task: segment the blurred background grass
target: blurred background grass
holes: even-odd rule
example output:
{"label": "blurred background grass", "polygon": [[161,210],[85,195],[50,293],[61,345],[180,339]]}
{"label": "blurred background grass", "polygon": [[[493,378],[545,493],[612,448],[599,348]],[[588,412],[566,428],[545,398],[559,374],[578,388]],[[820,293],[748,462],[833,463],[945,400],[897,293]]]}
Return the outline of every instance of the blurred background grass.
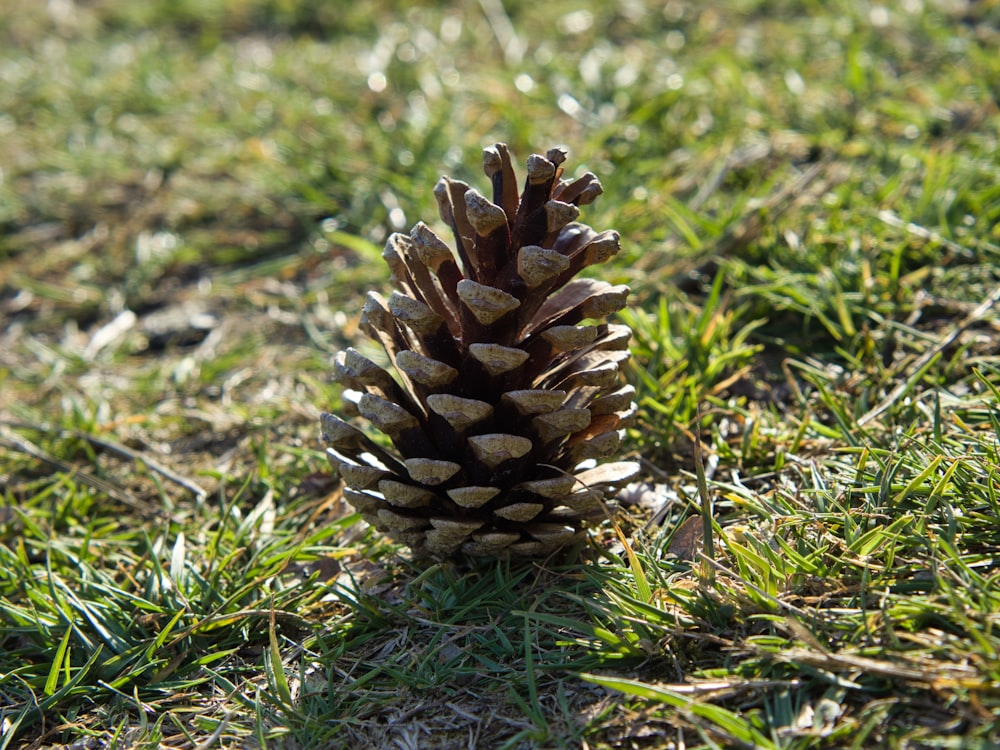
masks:
{"label": "blurred background grass", "polygon": [[[671,291],[679,278],[701,292],[722,257],[732,286],[748,301],[747,318],[767,314],[773,327],[759,332],[782,345],[837,343],[823,320],[850,317],[856,329],[877,304],[911,304],[917,285],[973,282],[981,291],[990,284],[999,236],[996,178],[997,3],[615,2],[367,4],[287,2],[8,2],[0,27],[3,85],[0,89],[0,302],[9,326],[87,351],[87,341],[124,310],[137,314],[140,333],[149,314],[185,300],[239,328],[202,367],[205,383],[239,366],[240,315],[271,312],[272,324],[305,346],[300,320],[313,318],[323,343],[345,340],[330,311],[356,313],[364,289],[385,282],[376,252],[387,234],[436,217],[430,189],[442,171],[476,182],[480,148],[496,140],[508,141],[519,158],[556,142],[570,146],[573,168],[599,172],[609,194],[586,217],[596,227],[615,226],[626,237],[624,255],[609,273],[632,284],[639,305]],[[857,308],[836,310],[841,289],[862,290]],[[34,387],[20,398],[51,401],[35,373],[23,371]],[[122,343],[126,352],[141,353],[150,336]],[[904,229],[910,222],[934,233],[934,241]],[[4,339],[11,352],[22,348],[16,337]]]}

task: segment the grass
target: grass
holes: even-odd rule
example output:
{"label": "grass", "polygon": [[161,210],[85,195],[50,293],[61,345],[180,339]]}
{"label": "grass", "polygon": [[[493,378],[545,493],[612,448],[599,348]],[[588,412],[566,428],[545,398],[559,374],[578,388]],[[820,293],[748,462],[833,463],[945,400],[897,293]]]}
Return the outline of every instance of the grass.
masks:
{"label": "grass", "polygon": [[[1000,746],[1000,362],[998,351],[1000,8],[996,3],[598,3],[467,2],[414,8],[386,0],[357,11],[317,2],[0,3],[0,558],[0,747],[977,748]],[[379,249],[387,234],[436,215],[431,189],[441,171],[478,183],[479,149],[505,139],[518,157],[565,142],[575,165],[599,173],[607,194],[584,215],[591,225],[619,229],[626,247],[606,273],[632,288],[632,379],[642,410],[627,447],[644,465],[617,523],[561,558],[528,565],[476,562],[422,567],[366,529],[343,501],[320,448],[318,414],[340,403],[328,374],[332,352],[361,340],[356,326],[364,291],[388,284]]]}

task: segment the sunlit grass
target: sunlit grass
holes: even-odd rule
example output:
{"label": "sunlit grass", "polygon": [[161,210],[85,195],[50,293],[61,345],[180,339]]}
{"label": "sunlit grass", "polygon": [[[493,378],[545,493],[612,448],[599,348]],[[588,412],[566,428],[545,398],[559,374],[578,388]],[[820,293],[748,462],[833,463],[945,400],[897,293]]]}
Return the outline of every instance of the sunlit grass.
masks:
{"label": "sunlit grass", "polygon": [[[998,21],[995,4],[605,3],[583,10],[576,2],[348,5],[309,2],[0,3],[0,665],[0,749],[94,742],[109,746],[270,747],[994,747],[999,743],[1000,361],[998,357]],[[478,184],[480,148],[504,139],[517,157],[565,143],[579,168],[598,172],[607,193],[585,213],[588,224],[621,231],[624,250],[605,272],[631,288],[632,363],[640,415],[626,446],[644,465],[640,481],[623,493],[619,529],[534,566],[473,560],[422,567],[365,527],[342,500],[319,444],[318,414],[340,400],[327,374],[332,352],[357,341],[363,292],[387,284],[380,248],[388,234],[437,217],[431,187],[443,172]]]}

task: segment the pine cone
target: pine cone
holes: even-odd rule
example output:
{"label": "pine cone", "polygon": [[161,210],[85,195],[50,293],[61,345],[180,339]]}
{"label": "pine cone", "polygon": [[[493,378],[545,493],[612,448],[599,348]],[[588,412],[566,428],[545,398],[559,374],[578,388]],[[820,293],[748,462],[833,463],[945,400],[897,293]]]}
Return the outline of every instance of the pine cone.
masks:
{"label": "pine cone", "polygon": [[345,497],[369,523],[420,554],[440,558],[460,553],[478,556],[539,556],[580,538],[603,519],[616,491],[637,473],[638,465],[629,461],[596,465],[594,460],[613,456],[635,414],[634,387],[620,383],[619,368],[628,357],[629,327],[606,323],[582,324],[622,309],[629,289],[590,278],[574,278],[582,268],[606,261],[620,250],[619,234],[576,223],[580,205],[592,202],[603,190],[593,173],[571,182],[561,180],[564,150],[529,157],[527,183],[519,199],[507,145],[497,144],[484,150],[484,169],[492,184],[492,201],[460,181],[442,178],[434,190],[442,220],[453,230],[458,256],[422,222],[407,235],[392,234],[383,252],[396,287],[387,300],[375,292],[368,295],[361,322],[362,330],[385,349],[396,377],[351,348],[335,356],[335,380],[345,386],[344,406],[385,437],[372,436],[332,414],[322,414],[322,430],[331,463],[342,473]]}

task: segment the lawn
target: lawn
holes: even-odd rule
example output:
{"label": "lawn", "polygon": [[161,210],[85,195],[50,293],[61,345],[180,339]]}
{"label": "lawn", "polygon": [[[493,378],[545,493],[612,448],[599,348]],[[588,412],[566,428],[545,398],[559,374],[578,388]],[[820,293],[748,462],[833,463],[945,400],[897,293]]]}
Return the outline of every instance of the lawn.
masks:
{"label": "lawn", "polygon": [[[318,0],[0,1],[0,748],[997,748],[1000,744],[1000,6],[996,0],[613,2],[334,3]],[[633,290],[618,320],[633,327],[629,374],[641,412],[622,453],[643,471],[621,495],[617,520],[564,554],[534,562],[464,560],[427,564],[367,527],[344,500],[320,439],[319,413],[341,409],[332,356],[347,346],[368,347],[358,325],[366,291],[390,289],[381,247],[390,233],[438,219],[432,187],[444,172],[484,189],[481,149],[505,141],[522,167],[529,154],[566,145],[570,173],[597,172],[606,191],[581,218],[622,235],[622,253],[593,272]]]}

